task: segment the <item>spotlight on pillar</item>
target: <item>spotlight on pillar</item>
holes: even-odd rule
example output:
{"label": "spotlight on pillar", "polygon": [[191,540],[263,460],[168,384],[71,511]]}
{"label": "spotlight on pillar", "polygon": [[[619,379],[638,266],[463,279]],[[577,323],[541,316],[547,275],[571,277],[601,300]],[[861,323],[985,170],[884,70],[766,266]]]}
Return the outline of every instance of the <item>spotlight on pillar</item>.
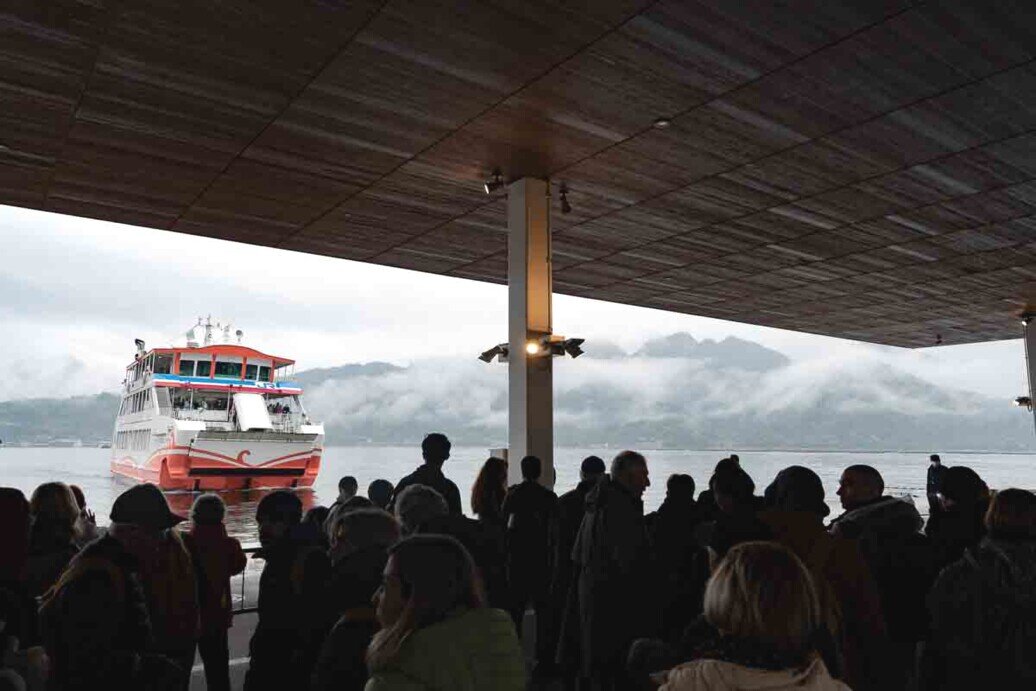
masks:
{"label": "spotlight on pillar", "polygon": [[562,184],[560,188],[560,194],[561,210],[563,214],[567,214],[571,212],[572,208],[567,198],[567,194],[568,190],[566,185]]}
{"label": "spotlight on pillar", "polygon": [[501,173],[499,169],[495,169],[492,174],[492,177],[484,183],[484,190],[487,195],[504,186],[504,184]]}
{"label": "spotlight on pillar", "polygon": [[526,345],[526,350],[527,354],[532,355],[536,355],[540,354],[541,349],[541,345],[536,341],[529,341]]}
{"label": "spotlight on pillar", "polygon": [[479,355],[479,359],[486,363],[490,363],[496,358],[498,358],[500,362],[507,362],[508,352],[508,346],[505,342],[504,344],[499,344],[490,349],[485,351]]}
{"label": "spotlight on pillar", "polygon": [[1032,399],[1027,396],[1019,396],[1014,401],[1014,405],[1020,407],[1024,407],[1031,411],[1032,411],[1033,407]]}

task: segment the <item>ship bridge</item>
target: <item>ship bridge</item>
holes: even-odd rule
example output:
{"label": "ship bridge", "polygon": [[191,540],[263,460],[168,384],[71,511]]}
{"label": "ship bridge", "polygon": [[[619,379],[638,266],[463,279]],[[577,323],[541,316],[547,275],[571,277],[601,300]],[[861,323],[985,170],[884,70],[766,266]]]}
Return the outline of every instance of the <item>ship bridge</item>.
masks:
{"label": "ship bridge", "polygon": [[[752,3],[619,0],[568,3],[411,1],[286,3],[61,1],[10,3],[0,14],[0,203],[510,285],[510,343],[553,344],[552,292],[897,346],[920,347],[1014,338],[1036,290],[1036,27],[1029,3],[866,1]],[[551,456],[550,357],[511,347],[511,453]]]}

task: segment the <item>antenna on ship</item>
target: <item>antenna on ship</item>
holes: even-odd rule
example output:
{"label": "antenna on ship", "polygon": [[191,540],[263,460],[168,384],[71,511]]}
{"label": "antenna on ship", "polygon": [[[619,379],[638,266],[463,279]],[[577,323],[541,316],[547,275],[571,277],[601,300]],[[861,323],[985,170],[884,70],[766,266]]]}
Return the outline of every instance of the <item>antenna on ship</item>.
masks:
{"label": "antenna on ship", "polygon": [[[212,345],[212,330],[211,315],[209,315],[206,320],[204,327],[205,331],[204,342],[204,346],[208,346]],[[200,324],[200,318],[199,321]]]}
{"label": "antenna on ship", "polygon": [[243,335],[244,337],[244,333],[241,329],[237,329],[239,330],[236,330],[235,334],[237,338],[237,342],[239,345],[242,343]]}
{"label": "antenna on ship", "polygon": [[223,343],[230,343],[230,336],[231,326],[229,323],[223,327]]}
{"label": "antenna on ship", "polygon": [[196,330],[196,327],[201,325],[202,321],[199,316],[197,324],[193,326],[187,331],[186,336],[186,346],[189,348],[197,348],[198,346]]}

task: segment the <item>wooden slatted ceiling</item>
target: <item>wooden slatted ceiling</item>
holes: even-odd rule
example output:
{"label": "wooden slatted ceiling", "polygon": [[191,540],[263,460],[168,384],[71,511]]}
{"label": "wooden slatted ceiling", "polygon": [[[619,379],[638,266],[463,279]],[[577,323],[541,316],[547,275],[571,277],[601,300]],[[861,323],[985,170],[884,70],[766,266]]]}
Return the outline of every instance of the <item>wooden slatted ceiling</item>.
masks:
{"label": "wooden slatted ceiling", "polygon": [[[912,347],[1018,337],[1016,313],[1036,298],[1036,13],[1028,3],[932,2],[854,0],[766,2],[442,0],[273,3],[141,0],[13,0],[0,8],[0,202],[494,282],[506,281],[505,192],[486,197],[479,184],[497,166],[509,177],[545,176],[569,186],[570,215],[554,211],[555,287],[562,293],[875,342]],[[665,130],[651,127],[658,116],[672,120]]]}

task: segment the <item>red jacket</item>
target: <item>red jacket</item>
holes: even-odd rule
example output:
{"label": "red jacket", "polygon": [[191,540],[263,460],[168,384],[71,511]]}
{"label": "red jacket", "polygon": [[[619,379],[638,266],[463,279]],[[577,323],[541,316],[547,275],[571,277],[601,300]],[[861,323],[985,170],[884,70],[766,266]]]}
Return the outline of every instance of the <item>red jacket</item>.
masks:
{"label": "red jacket", "polygon": [[195,556],[200,561],[203,583],[199,586],[203,590],[199,598],[201,606],[201,627],[203,632],[213,632],[230,628],[232,619],[232,605],[229,578],[234,575],[242,573],[246,565],[247,560],[239,541],[228,536],[223,524],[215,525],[194,525],[189,534]]}

